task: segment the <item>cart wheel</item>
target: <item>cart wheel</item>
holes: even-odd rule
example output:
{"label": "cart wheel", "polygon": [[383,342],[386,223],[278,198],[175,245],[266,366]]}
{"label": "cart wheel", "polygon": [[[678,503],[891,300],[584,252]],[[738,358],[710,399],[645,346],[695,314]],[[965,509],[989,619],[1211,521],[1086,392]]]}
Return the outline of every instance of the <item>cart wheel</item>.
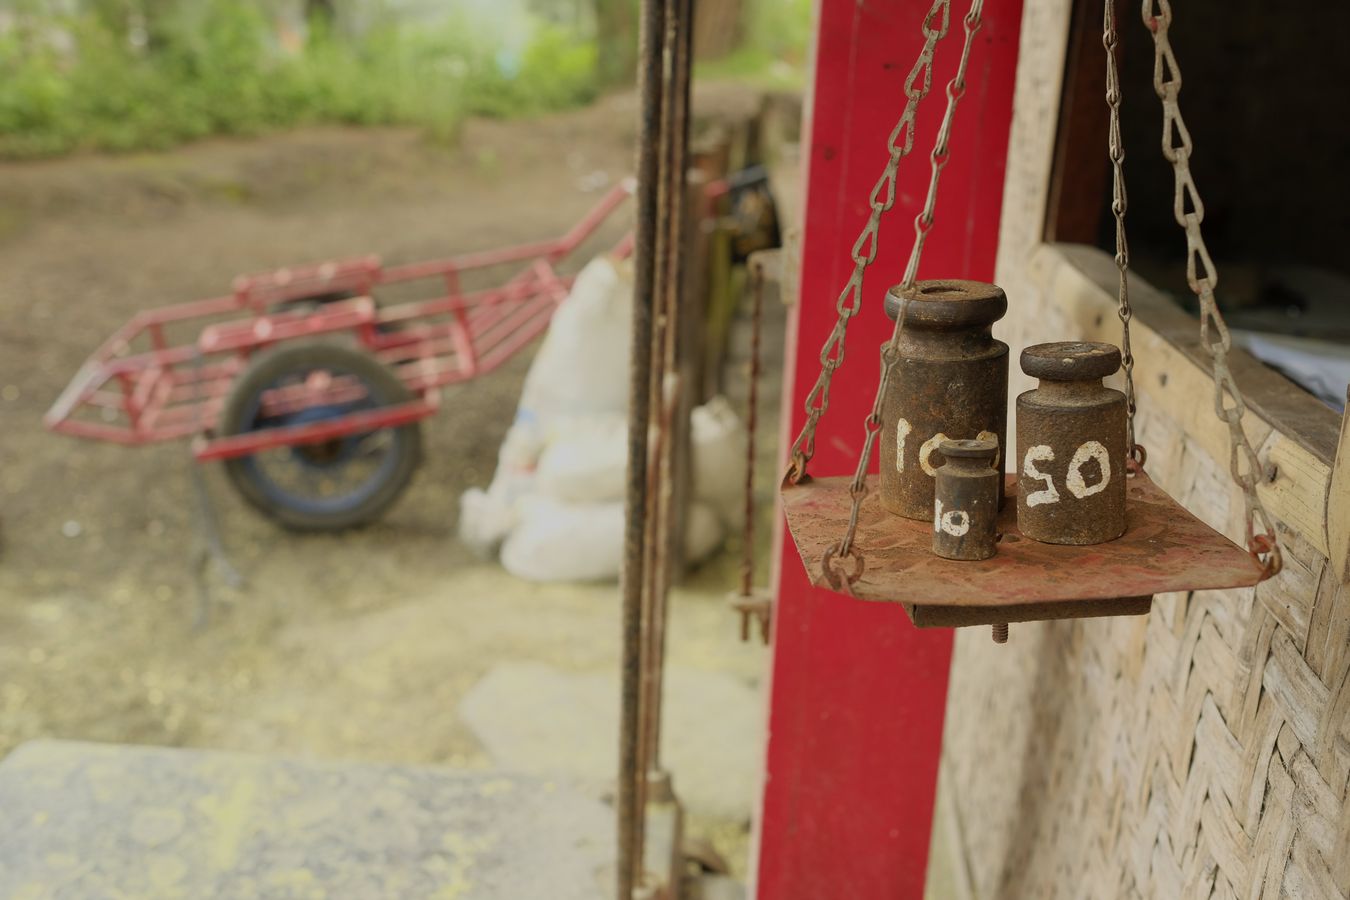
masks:
{"label": "cart wheel", "polygon": [[359,294],[349,290],[342,290],[311,295],[283,300],[269,305],[266,310],[270,313],[301,312],[309,313],[316,311],[329,304],[356,298]]}
{"label": "cart wheel", "polygon": [[[237,490],[251,504],[286,528],[299,531],[335,531],[362,525],[379,517],[403,493],[421,459],[421,425],[413,423],[311,443],[277,448],[225,461],[226,471]],[[239,378],[227,399],[220,418],[220,433],[230,435],[262,429],[311,423],[412,400],[412,395],[394,373],[364,352],[326,342],[288,345],[257,358]],[[266,401],[288,391],[296,393],[336,381],[348,385],[335,400],[294,409],[268,409]]]}

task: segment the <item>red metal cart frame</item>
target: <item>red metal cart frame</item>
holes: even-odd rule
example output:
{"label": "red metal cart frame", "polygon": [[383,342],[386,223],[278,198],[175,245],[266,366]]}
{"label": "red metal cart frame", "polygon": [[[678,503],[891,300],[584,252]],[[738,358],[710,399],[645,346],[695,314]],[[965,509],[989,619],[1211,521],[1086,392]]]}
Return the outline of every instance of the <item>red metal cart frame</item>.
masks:
{"label": "red metal cart frame", "polygon": [[[609,190],[575,226],[557,239],[388,268],[372,255],[237,278],[229,295],[139,312],[89,358],[44,418],[48,429],[65,434],[132,446],[195,436],[194,454],[198,460],[219,460],[415,422],[432,414],[438,407],[439,389],[493,371],[538,337],[569,290],[574,276],[560,274],[556,267],[593,236],[634,190],[630,179]],[[256,353],[285,342],[343,334],[396,373],[416,398],[407,402],[310,423],[224,436],[213,433],[231,386]],[[440,294],[431,298],[378,307],[371,296],[379,288],[424,281],[438,283]],[[523,267],[501,286],[485,290],[463,291],[460,281],[468,273],[514,263]],[[631,250],[631,234],[611,251],[625,257]],[[196,336],[176,342],[171,331],[191,329]],[[327,385],[328,397],[343,386]],[[326,301],[309,305],[298,302],[316,298]]]}

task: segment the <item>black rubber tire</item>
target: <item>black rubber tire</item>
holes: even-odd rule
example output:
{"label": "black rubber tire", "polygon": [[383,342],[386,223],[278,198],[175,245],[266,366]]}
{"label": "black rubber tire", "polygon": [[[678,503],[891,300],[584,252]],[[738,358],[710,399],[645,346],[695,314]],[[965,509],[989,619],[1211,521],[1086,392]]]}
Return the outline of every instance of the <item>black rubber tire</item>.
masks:
{"label": "black rubber tire", "polygon": [[[346,346],[321,341],[285,345],[256,357],[231,388],[218,422],[218,433],[227,436],[250,430],[250,422],[243,421],[254,407],[253,399],[281,376],[294,371],[331,366],[361,378],[376,394],[380,406],[412,401],[413,395],[392,371],[365,352]],[[304,532],[336,532],[366,525],[383,515],[406,490],[422,459],[421,425],[415,422],[396,428],[398,454],[393,470],[360,505],[335,513],[317,513],[281,503],[256,481],[256,470],[247,463],[248,457],[224,460],[224,466],[233,486],[250,505],[289,530]]]}
{"label": "black rubber tire", "polygon": [[268,305],[268,312],[274,314],[300,311],[305,312],[312,312],[320,309],[324,306],[333,303],[353,299],[362,295],[348,290],[343,290],[293,298]]}

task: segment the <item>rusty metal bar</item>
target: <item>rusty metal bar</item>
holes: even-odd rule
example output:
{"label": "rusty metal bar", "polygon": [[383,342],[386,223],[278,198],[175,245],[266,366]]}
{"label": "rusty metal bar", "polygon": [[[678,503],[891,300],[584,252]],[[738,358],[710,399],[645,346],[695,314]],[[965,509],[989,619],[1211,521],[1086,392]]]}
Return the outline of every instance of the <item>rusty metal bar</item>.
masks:
{"label": "rusty metal bar", "polygon": [[619,767],[617,791],[618,852],[616,870],[616,898],[631,900],[641,862],[642,829],[639,774],[642,641],[648,453],[647,436],[650,408],[651,347],[654,321],[657,232],[663,68],[661,48],[668,0],[643,0],[639,18],[639,112],[636,222],[629,406],[629,424],[624,563],[621,575],[622,617],[622,674]]}
{"label": "rusty metal bar", "polygon": [[[755,559],[755,514],[754,489],[756,454],[756,433],[758,421],[758,390],[761,373],[761,339],[765,277],[763,257],[755,257],[750,261],[749,272],[751,279],[751,336],[748,372],[746,421],[747,446],[744,485],[744,509],[740,593],[743,598],[750,598],[753,594]],[[749,617],[742,613],[742,640],[747,640]]]}
{"label": "rusty metal bar", "polygon": [[688,145],[692,0],[674,0],[668,5],[664,52],[670,59],[663,106],[663,188],[660,198],[661,229],[658,235],[658,295],[663,309],[658,325],[659,339],[653,341],[652,401],[651,424],[660,436],[653,459],[655,466],[655,490],[649,516],[648,549],[649,624],[644,671],[647,683],[643,698],[644,757],[647,784],[664,781],[660,760],[661,717],[668,594],[675,560],[680,556],[680,536],[675,525],[683,518],[675,507],[675,457],[688,448],[677,445],[676,411],[682,407],[679,365],[683,283],[681,260],[685,242],[687,143]]}
{"label": "rusty metal bar", "polygon": [[334,439],[347,435],[397,427],[429,417],[437,411],[437,404],[424,400],[412,400],[404,403],[353,413],[333,419],[314,422],[306,425],[276,427],[241,433],[203,442],[194,448],[194,456],[198,462],[231,459],[249,455],[266,450]]}
{"label": "rusty metal bar", "polygon": [[[674,462],[679,458],[674,417],[680,396],[679,366],[682,280],[680,269],[685,230],[686,159],[688,138],[692,8],[690,0],[668,0],[656,8],[643,6],[643,152],[639,165],[650,163],[652,171],[640,170],[638,256],[649,250],[651,260],[638,262],[636,293],[649,299],[651,319],[643,346],[635,330],[632,397],[644,394],[645,407],[630,406],[630,488],[634,487],[635,432],[640,426],[645,432],[642,508],[629,505],[626,561],[641,558],[640,568],[625,565],[625,614],[632,590],[637,596],[636,670],[629,669],[630,648],[625,645],[625,702],[636,687],[636,710],[623,710],[623,751],[632,751],[631,769],[627,757],[621,758],[620,897],[630,900],[634,889],[672,890],[676,870],[646,873],[645,823],[649,801],[672,802],[669,778],[661,769],[659,747],[667,603],[679,514],[674,501]],[[654,139],[646,129],[653,125],[658,129]],[[631,791],[631,803],[621,792]]]}

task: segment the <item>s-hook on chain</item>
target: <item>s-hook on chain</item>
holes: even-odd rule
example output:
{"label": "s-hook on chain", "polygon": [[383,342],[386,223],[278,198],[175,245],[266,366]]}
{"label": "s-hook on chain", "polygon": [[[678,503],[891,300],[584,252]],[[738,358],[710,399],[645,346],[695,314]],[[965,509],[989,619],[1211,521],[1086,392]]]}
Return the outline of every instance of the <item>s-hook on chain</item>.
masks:
{"label": "s-hook on chain", "polygon": [[821,372],[805,401],[806,420],[790,451],[790,466],[785,478],[786,483],[797,484],[806,478],[806,466],[814,454],[816,429],[820,419],[828,408],[832,376],[844,361],[846,332],[849,321],[862,308],[864,272],[877,256],[880,216],[892,208],[896,195],[896,181],[899,162],[912,151],[916,115],[919,103],[930,92],[933,60],[936,44],[948,33],[951,0],[934,0],[922,23],[923,46],[905,82],[906,103],[899,119],[888,139],[889,159],[869,198],[870,215],[851,252],[854,268],[836,303],[838,318],[820,353]]}
{"label": "s-hook on chain", "polygon": [[1211,354],[1215,386],[1214,410],[1220,420],[1226,422],[1230,433],[1230,472],[1244,492],[1247,549],[1264,565],[1267,578],[1281,570],[1282,558],[1275,529],[1256,492],[1257,478],[1262,469],[1241,422],[1247,408],[1227,362],[1232,339],[1214,298],[1219,276],[1204,240],[1201,227],[1204,216],[1204,206],[1189,167],[1193,144],[1179,107],[1178,98],[1183,79],[1168,36],[1172,15],[1170,0],[1142,0],[1142,18],[1152,35],[1155,49],[1153,84],[1163,107],[1162,152],[1174,169],[1174,217],[1187,236],[1187,282],[1199,301],[1201,343]]}
{"label": "s-hook on chain", "polygon": [[1125,223],[1128,202],[1123,170],[1125,154],[1120,129],[1121,92],[1117,60],[1118,35],[1115,12],[1116,0],[1104,0],[1103,29],[1103,42],[1106,58],[1106,100],[1109,110],[1108,153],[1113,169],[1112,201],[1111,208],[1114,217],[1116,250],[1114,260],[1119,273],[1118,294],[1118,314],[1122,324],[1121,353],[1126,405],[1126,432],[1128,465],[1132,468],[1143,468],[1147,453],[1136,443],[1134,421],[1136,410],[1136,398],[1133,377],[1134,360],[1131,349],[1130,328],[1132,313],[1128,291],[1129,254]]}
{"label": "s-hook on chain", "polygon": [[[847,529],[838,546],[826,550],[822,562],[823,572],[831,587],[837,590],[846,590],[861,576],[864,565],[862,557],[853,545],[862,502],[866,494],[866,474],[872,451],[881,429],[881,411],[903,329],[905,305],[901,304],[890,338],[882,348],[881,376],[871,412],[864,420],[865,439],[850,488],[852,502]],[[901,287],[908,288],[914,284],[923,250],[934,221],[939,179],[950,158],[949,141],[955,110],[966,90],[966,74],[974,36],[980,30],[983,0],[973,0],[963,21],[964,37],[962,52],[956,73],[946,86],[947,105],[930,158],[931,172],[924,207],[914,220],[915,237]],[[842,574],[833,570],[832,563],[836,556],[841,560],[850,556],[854,558],[853,572]]]}

